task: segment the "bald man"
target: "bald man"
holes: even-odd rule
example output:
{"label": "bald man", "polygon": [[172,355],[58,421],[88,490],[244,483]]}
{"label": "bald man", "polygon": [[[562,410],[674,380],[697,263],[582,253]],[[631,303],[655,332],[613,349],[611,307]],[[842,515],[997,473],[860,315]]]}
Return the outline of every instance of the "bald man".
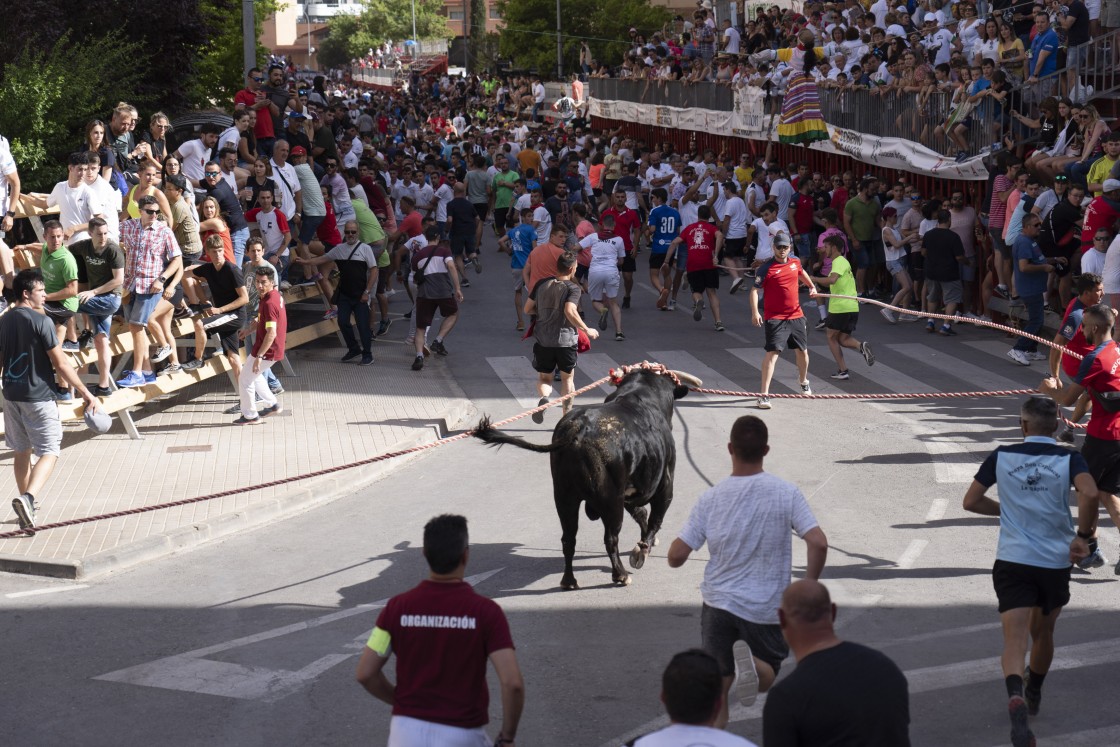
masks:
{"label": "bald man", "polygon": [[909,709],[907,680],[896,664],[884,654],[868,647],[839,639],[833,629],[837,608],[824,585],[816,580],[805,579],[794,582],[783,593],[778,613],[781,630],[797,662],[795,670],[770,689],[763,709],[763,743],[768,747],[790,747],[828,744],[836,747],[870,745],[909,746]]}

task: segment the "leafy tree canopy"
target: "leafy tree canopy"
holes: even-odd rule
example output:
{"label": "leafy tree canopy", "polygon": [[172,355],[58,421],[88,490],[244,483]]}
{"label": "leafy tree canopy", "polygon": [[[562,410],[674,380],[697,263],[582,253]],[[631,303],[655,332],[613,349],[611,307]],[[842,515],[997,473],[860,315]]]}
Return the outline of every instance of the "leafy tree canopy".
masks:
{"label": "leafy tree canopy", "polygon": [[[321,67],[339,67],[347,64],[353,59],[364,56],[369,49],[388,40],[398,43],[412,37],[412,3],[408,0],[365,0],[365,6],[361,13],[355,16],[342,15],[334,17],[328,22],[329,34],[319,46],[318,57]],[[423,40],[448,37],[447,18],[442,14],[444,6],[442,0],[415,0],[416,22],[416,36]]]}

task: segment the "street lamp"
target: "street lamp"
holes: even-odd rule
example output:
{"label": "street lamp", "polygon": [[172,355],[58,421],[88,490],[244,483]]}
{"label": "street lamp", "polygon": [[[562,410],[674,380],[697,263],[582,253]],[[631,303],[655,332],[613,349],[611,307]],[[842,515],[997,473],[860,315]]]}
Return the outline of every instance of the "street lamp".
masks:
{"label": "street lamp", "polygon": [[563,80],[563,68],[562,47],[561,28],[560,5],[560,0],[556,0],[556,4],[557,54],[557,80]]}
{"label": "street lamp", "polygon": [[419,45],[419,40],[417,39],[416,22],[415,0],[411,0],[412,29],[412,39]]}
{"label": "street lamp", "polygon": [[304,4],[305,13],[304,13],[307,26],[306,30],[307,40],[307,69],[312,69],[311,64],[311,56],[312,52],[311,39],[311,21],[309,13],[309,4]]}

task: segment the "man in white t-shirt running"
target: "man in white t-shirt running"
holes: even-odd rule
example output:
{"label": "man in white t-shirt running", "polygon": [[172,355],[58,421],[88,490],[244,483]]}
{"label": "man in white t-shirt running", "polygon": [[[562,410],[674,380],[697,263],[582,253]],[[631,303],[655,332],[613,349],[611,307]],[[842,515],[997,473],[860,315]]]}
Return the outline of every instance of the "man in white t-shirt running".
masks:
{"label": "man in white t-shirt running", "polygon": [[778,612],[782,594],[791,581],[791,528],[807,545],[806,577],[817,581],[824,566],[829,544],[802,493],[795,485],[763,471],[763,461],[769,451],[767,426],[763,420],[749,415],[738,418],[732,427],[728,447],[732,464],[732,475],[701,495],[668,552],[668,564],[674,568],[684,565],[691,553],[708,544],[710,556],[701,585],[702,600],[701,632],[703,648],[718,660],[723,681],[723,702],[714,726],[724,729],[728,720],[728,696],[734,683],[736,699],[751,706],[758,693],[770,689],[789,650],[779,625]]}

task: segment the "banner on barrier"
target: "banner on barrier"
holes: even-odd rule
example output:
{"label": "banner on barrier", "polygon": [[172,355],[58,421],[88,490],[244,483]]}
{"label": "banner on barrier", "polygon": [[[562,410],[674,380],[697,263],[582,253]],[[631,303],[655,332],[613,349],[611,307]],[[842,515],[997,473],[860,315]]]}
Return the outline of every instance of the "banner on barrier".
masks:
{"label": "banner on barrier", "polygon": [[[720,111],[698,108],[685,109],[623,101],[605,101],[593,98],[589,102],[591,115],[606,119],[722,136],[767,140],[776,139],[777,115],[769,112],[764,92],[759,89],[741,89],[735,93],[734,111]],[[830,140],[811,144],[813,149],[844,154],[862,162],[884,168],[892,168],[937,177],[967,180],[987,180],[988,173],[981,157],[974,157],[959,164],[918,143],[900,138],[876,136],[829,126]]]}

